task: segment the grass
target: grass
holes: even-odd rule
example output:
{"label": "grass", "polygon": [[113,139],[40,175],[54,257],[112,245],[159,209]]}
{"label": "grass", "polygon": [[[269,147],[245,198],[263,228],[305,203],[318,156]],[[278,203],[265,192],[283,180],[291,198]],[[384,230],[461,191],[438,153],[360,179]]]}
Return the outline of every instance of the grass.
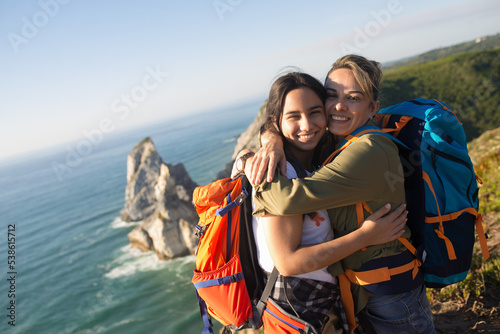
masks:
{"label": "grass", "polygon": [[479,194],[480,206],[480,212],[499,212],[500,210],[500,188],[499,184],[500,178],[500,150],[484,157],[479,160],[475,168],[477,176],[483,181],[483,185],[481,186]]}
{"label": "grass", "polygon": [[453,300],[456,301],[465,302],[470,297],[478,297],[483,295],[491,288],[500,286],[500,257],[496,255],[492,255],[487,261],[484,261],[481,254],[476,252],[473,256],[471,268],[465,280],[448,286],[439,290],[435,289],[427,289],[427,296],[432,304],[436,302],[441,302]]}

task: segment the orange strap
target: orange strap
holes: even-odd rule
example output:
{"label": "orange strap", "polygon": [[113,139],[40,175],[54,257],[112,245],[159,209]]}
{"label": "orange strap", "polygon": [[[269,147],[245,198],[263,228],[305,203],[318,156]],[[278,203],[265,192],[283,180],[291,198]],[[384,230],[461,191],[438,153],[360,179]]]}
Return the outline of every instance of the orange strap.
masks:
{"label": "orange strap", "polygon": [[450,260],[454,260],[457,259],[453,246],[450,240],[445,236],[443,222],[443,218],[441,215],[438,200],[437,202],[437,197],[433,188],[430,178],[426,172],[422,171],[422,177],[423,179],[427,184],[433,195],[435,199],[438,214],[436,218],[439,223],[439,228],[435,231],[439,237],[440,238],[444,240],[447,249],[448,255]]}
{"label": "orange strap", "polygon": [[439,100],[435,99],[433,100],[440,104],[443,109],[450,112],[451,113],[452,113],[460,124],[463,125],[458,118],[454,112],[449,109],[442,103]]}
{"label": "orange strap", "polygon": [[358,225],[358,229],[360,227],[364,220],[363,206],[362,203],[357,203],[356,206],[356,212]]}
{"label": "orange strap", "polygon": [[372,214],[374,213],[372,209],[371,211],[371,208],[364,202],[362,202],[362,205],[365,210],[369,213]]}
{"label": "orange strap", "polygon": [[395,122],[397,123],[395,124],[398,130],[393,134],[394,137],[398,137],[399,134],[402,129],[413,117],[409,116],[402,116],[399,122]]}
{"label": "orange strap", "polygon": [[448,255],[450,260],[456,260],[457,258],[452,244],[450,240],[445,236],[443,231],[441,229],[437,229],[433,231],[438,235],[439,238],[443,239],[446,245],[447,251],[448,251]]}
{"label": "orange strap", "polygon": [[[356,213],[357,215],[358,229],[364,221],[364,214],[363,210],[366,210],[368,213],[373,214],[373,212],[365,202],[361,202],[363,203],[356,203]],[[365,251],[367,249],[366,247],[361,249],[363,251]]]}
{"label": "orange strap", "polygon": [[475,216],[478,216],[479,214],[476,209],[472,208],[467,208],[460,211],[441,216],[431,217],[426,217],[425,220],[426,223],[435,223],[457,219],[462,213],[467,212]]}
{"label": "orange strap", "polygon": [[483,229],[482,222],[483,216],[479,213],[476,220],[476,230],[478,234],[479,239],[484,260],[487,260],[490,256],[489,251],[487,246],[486,237]]}
{"label": "orange strap", "polygon": [[350,287],[351,283],[345,273],[338,275],[340,289],[342,302],[345,312],[349,328],[349,333],[353,333],[358,325],[355,320],[354,303],[352,293]]}
{"label": "orange strap", "polygon": [[366,271],[358,272],[348,269],[345,271],[345,275],[348,277],[351,282],[360,285],[365,285],[374,284],[382,282],[388,281],[392,278],[390,277],[412,270],[412,275],[414,280],[418,272],[418,267],[421,266],[421,262],[417,258],[404,265],[398,267],[392,268],[384,267]]}
{"label": "orange strap", "polygon": [[395,128],[386,128],[385,125],[382,129],[382,132],[387,133],[394,132],[393,135],[394,137],[398,137],[399,133],[408,122],[414,118],[411,116],[401,116],[400,120],[397,122],[395,122]]}
{"label": "orange strap", "polygon": [[341,297],[347,320],[349,327],[349,332],[352,333],[357,326],[355,319],[354,307],[354,303],[351,290],[350,288],[351,282],[360,285],[367,285],[386,281],[390,280],[392,276],[412,270],[412,275],[414,280],[418,272],[418,269],[421,264],[420,260],[414,259],[414,260],[402,266],[390,269],[387,267],[361,272],[354,272],[353,270],[347,269],[345,273],[338,275]]}
{"label": "orange strap", "polygon": [[356,203],[356,213],[357,215],[358,229],[364,221],[364,211],[362,210],[366,210],[369,214],[373,214],[373,210],[369,209],[371,208],[365,203],[366,202]]}
{"label": "orange strap", "polygon": [[436,99],[432,99],[435,101],[440,104],[443,109],[447,111],[450,111],[451,112],[445,105],[438,100]]}
{"label": "orange strap", "polygon": [[[364,285],[377,283],[390,280],[390,277],[413,269],[413,279],[417,275],[419,266],[421,266],[421,262],[415,258],[412,262],[402,266],[390,269],[387,267],[379,268],[372,270],[360,272],[355,272],[349,269],[344,272],[350,281],[359,285]],[[364,215],[363,210],[365,210],[371,214],[373,214],[373,212],[365,202],[355,204],[357,213],[358,227],[364,220]],[[416,256],[416,248],[406,239],[401,237],[397,239]]]}
{"label": "orange strap", "polygon": [[[483,216],[477,212],[477,210],[473,208],[467,208],[460,211],[439,217],[426,217],[425,220],[426,223],[435,223],[445,221],[450,221],[455,219],[459,217],[462,213],[467,212],[477,217],[475,222],[476,228],[476,232],[477,232],[484,260],[487,260],[490,256],[487,245],[486,238],[482,224]],[[441,236],[436,229],[436,234],[437,232],[441,239]]]}
{"label": "orange strap", "polygon": [[398,239],[412,254],[416,256],[417,251],[416,250],[416,249],[406,238],[400,237]]}
{"label": "orange strap", "polygon": [[355,141],[360,137],[356,137],[349,135],[346,138],[347,142],[341,147],[333,152],[323,163],[322,166],[324,166],[332,161],[335,156],[350,145],[350,144]]}
{"label": "orange strap", "polygon": [[382,114],[378,113],[376,117],[377,123],[382,123],[381,126],[382,127],[381,132],[387,133],[394,132],[392,136],[397,137],[402,129],[409,121],[413,119],[413,117],[411,116],[401,116],[399,121],[395,123],[395,128],[388,128],[387,125],[392,115],[390,114]]}
{"label": "orange strap", "polygon": [[[364,216],[363,209],[370,213],[371,214],[373,214],[373,212],[365,202],[361,202],[363,203],[357,203],[356,206],[357,217],[358,225],[358,229],[364,220]],[[397,239],[415,256],[417,252],[415,248],[407,239],[400,237]],[[366,249],[365,247],[363,250]]]}
{"label": "orange strap", "polygon": [[366,129],[362,131],[361,131],[354,136],[350,135],[346,136],[345,140],[347,140],[347,142],[338,149],[333,152],[323,163],[322,166],[324,166],[332,161],[335,156],[354,142],[358,140],[360,136],[364,135],[365,133],[376,132],[383,132],[382,130],[370,129]]}
{"label": "orange strap", "polygon": [[[372,129],[366,129],[356,134],[356,136],[350,135],[346,136],[347,142],[338,149],[333,152],[323,163],[322,166],[324,166],[332,161],[335,156],[366,133],[375,132],[380,132],[384,133],[395,132],[393,135],[396,137],[404,126],[414,117],[408,116],[401,116],[400,121],[395,123],[396,128],[392,128]],[[384,116],[384,128],[387,123],[389,118]],[[391,115],[386,115],[389,116]]]}
{"label": "orange strap", "polygon": [[[425,220],[426,223],[440,223],[439,229],[434,231],[438,234],[438,236],[445,241],[450,259],[452,260],[457,259],[451,242],[448,238],[444,236],[444,230],[442,226],[443,221],[450,221],[458,218],[462,214],[466,212],[476,216],[476,228],[484,260],[487,260],[490,256],[482,223],[483,216],[477,212],[477,210],[471,207],[456,212],[441,216],[439,213],[439,206],[438,209],[438,216],[434,217],[426,217]],[[436,196],[432,187],[430,184],[430,179],[426,180],[434,196]],[[429,177],[423,172],[425,174],[424,179]]]}
{"label": "orange strap", "polygon": [[376,120],[379,125],[382,121],[382,128],[386,128],[391,116],[392,115],[388,114],[377,113],[376,116]]}

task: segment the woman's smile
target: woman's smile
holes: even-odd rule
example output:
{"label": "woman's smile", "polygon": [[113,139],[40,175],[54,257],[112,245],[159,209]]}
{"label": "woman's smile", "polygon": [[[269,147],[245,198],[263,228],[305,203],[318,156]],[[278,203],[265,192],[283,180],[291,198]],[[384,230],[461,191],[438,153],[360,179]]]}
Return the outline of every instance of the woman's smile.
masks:
{"label": "woman's smile", "polygon": [[331,115],[330,117],[333,121],[340,122],[344,122],[349,120],[351,118],[343,116]]}
{"label": "woman's smile", "polygon": [[328,128],[331,133],[341,136],[346,136],[365,124],[371,116],[375,114],[378,109],[378,103],[371,103],[369,98],[363,92],[361,87],[354,76],[353,72],[348,69],[342,68],[332,71],[329,75],[326,81],[327,98],[325,103],[325,107],[328,114]]}
{"label": "woman's smile", "polygon": [[279,126],[288,146],[287,147],[294,156],[305,165],[310,165],[311,157],[316,146],[319,142],[324,134],[326,129],[326,117],[322,100],[311,89],[303,87],[291,91],[286,95],[283,112],[281,117]]}
{"label": "woman's smile", "polygon": [[317,132],[313,132],[315,133],[301,134],[297,135],[301,141],[308,141],[312,139],[316,136]]}

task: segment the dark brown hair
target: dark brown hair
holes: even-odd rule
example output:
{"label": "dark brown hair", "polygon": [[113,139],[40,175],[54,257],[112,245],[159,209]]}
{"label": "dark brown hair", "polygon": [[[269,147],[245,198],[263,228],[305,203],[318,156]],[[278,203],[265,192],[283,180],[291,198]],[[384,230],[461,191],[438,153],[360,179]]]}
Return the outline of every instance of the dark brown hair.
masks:
{"label": "dark brown hair", "polygon": [[310,88],[320,99],[324,103],[326,96],[325,90],[322,84],[316,79],[309,74],[298,72],[292,72],[278,78],[272,85],[270,89],[266,111],[266,120],[260,131],[262,132],[268,130],[281,135],[281,131],[277,130],[274,125],[276,123],[280,129],[281,128],[280,121],[284,107],[285,99],[289,92],[301,88]]}

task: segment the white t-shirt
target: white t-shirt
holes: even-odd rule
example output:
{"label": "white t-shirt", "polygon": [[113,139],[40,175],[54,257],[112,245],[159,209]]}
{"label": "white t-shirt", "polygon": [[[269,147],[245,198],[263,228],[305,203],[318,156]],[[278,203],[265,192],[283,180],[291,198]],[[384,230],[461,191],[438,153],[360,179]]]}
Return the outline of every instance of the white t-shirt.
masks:
{"label": "white t-shirt", "polygon": [[[319,210],[314,218],[314,220],[307,215],[304,215],[301,245],[316,244],[332,240],[333,238],[333,231],[331,227],[328,215],[326,210]],[[257,217],[253,216],[253,228],[259,263],[265,271],[270,272],[273,270],[274,266],[265,238],[264,231],[261,221],[261,217]],[[336,283],[336,278],[331,275],[326,267],[314,271],[293,276],[297,277],[304,278]],[[287,162],[287,178],[298,178],[297,174],[295,170],[289,162]],[[252,193],[252,205],[254,208],[254,193]]]}

